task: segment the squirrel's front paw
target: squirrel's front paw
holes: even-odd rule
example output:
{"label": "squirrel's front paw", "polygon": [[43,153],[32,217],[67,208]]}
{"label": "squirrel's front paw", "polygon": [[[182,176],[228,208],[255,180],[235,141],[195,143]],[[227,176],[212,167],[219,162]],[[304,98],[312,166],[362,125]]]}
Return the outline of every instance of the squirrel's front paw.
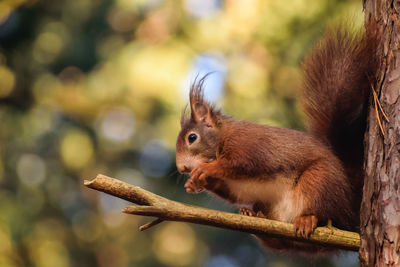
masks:
{"label": "squirrel's front paw", "polygon": [[206,185],[207,185],[207,180],[205,179],[209,176],[208,174],[207,167],[207,163],[203,163],[198,166],[191,171],[189,180],[186,182],[185,187],[188,193],[189,192],[197,193],[204,190]]}
{"label": "squirrel's front paw", "polygon": [[296,235],[300,236],[304,238],[308,238],[310,234],[314,231],[317,226],[318,221],[317,217],[313,215],[308,215],[310,216],[301,216],[296,218],[294,222],[295,232],[296,230]]}
{"label": "squirrel's front paw", "polygon": [[241,215],[255,217],[256,215],[256,213],[251,209],[242,207],[242,208],[239,209],[239,214]]}
{"label": "squirrel's front paw", "polygon": [[191,193],[199,193],[203,191],[204,189],[204,187],[199,187],[192,178],[189,178],[186,182],[184,186],[186,188],[186,192]]}
{"label": "squirrel's front paw", "polygon": [[242,207],[241,209],[240,207],[239,214],[242,215],[253,217],[255,217],[266,218],[266,217],[262,211],[258,211],[256,212],[251,209]]}

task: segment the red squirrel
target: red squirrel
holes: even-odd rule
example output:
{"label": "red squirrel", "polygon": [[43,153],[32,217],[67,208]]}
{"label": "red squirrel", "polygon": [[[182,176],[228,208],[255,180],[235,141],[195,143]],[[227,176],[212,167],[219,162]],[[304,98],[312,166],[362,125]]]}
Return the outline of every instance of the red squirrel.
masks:
{"label": "red squirrel", "polygon": [[[359,220],[359,212],[363,182],[363,137],[366,125],[367,105],[370,89],[370,82],[376,71],[374,37],[370,32],[354,34],[340,27],[328,30],[325,36],[305,59],[302,65],[304,75],[302,104],[307,117],[308,133],[238,120],[223,114],[203,98],[203,86],[205,77],[193,83],[190,90],[190,116],[182,115],[181,128],[176,145],[176,164],[179,172],[191,175],[185,184],[186,192],[197,193],[206,190],[238,206],[242,214],[293,223],[297,235],[307,238],[318,225],[325,225],[330,221],[337,228],[358,232]],[[259,235],[265,246],[280,250],[311,251],[322,251],[321,247]]]}

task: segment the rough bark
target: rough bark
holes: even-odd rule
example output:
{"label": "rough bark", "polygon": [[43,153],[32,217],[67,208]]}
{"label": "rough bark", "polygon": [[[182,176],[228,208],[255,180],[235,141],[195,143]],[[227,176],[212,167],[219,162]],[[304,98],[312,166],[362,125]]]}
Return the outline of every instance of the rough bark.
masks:
{"label": "rough bark", "polygon": [[[366,132],[365,161],[365,178],[361,211],[361,244],[359,252],[360,266],[400,266],[399,248],[400,244],[400,126],[400,32],[400,1],[364,0],[366,23],[375,19],[378,30],[381,34],[378,55],[380,62],[380,68],[377,74],[377,81],[374,87],[376,91],[377,99],[382,107],[382,111],[372,99],[368,121],[368,128]],[[384,117],[385,112],[388,119]]]}
{"label": "rough bark", "polygon": [[145,216],[157,217],[157,219],[140,227],[139,230],[145,230],[160,223],[165,220],[174,221],[181,221],[217,227],[255,234],[265,234],[274,237],[278,237],[330,247],[347,250],[357,251],[359,247],[359,234],[341,230],[335,228],[319,227],[306,239],[301,237],[296,236],[294,228],[292,224],[260,218],[246,216],[188,205],[167,199],[152,193],[143,189],[103,175],[98,175],[94,180],[83,182],[88,187],[130,201],[139,205],[135,206],[128,206],[122,210],[126,213]]}

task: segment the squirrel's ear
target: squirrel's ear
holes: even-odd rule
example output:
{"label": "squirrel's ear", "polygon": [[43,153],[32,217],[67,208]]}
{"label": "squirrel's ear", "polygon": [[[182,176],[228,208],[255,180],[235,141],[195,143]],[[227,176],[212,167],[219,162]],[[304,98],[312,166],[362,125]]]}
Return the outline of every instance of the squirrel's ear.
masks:
{"label": "squirrel's ear", "polygon": [[213,113],[212,108],[208,103],[204,102],[196,102],[198,103],[193,103],[191,106],[191,118],[197,123],[202,122],[200,123],[205,123],[206,125],[211,127],[215,125],[215,120],[213,117]]}
{"label": "squirrel's ear", "polygon": [[211,126],[215,125],[215,120],[214,115],[213,108],[208,102],[204,100],[203,93],[203,85],[205,80],[208,74],[197,81],[197,77],[191,86],[190,91],[190,97],[191,119],[197,123],[199,122],[206,123],[207,126]]}

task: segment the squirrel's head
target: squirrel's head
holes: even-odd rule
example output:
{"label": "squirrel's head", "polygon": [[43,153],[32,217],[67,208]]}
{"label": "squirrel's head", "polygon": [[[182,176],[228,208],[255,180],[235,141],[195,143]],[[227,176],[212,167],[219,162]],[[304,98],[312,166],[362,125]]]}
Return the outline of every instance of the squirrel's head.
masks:
{"label": "squirrel's head", "polygon": [[221,115],[220,111],[215,109],[211,104],[204,100],[203,91],[203,85],[207,75],[197,81],[195,80],[190,89],[190,117],[186,115],[186,108],[181,117],[181,130],[178,136],[176,146],[176,162],[177,168],[180,173],[189,173],[193,168],[197,167],[200,163],[210,162],[216,159],[218,143],[219,127]]}

